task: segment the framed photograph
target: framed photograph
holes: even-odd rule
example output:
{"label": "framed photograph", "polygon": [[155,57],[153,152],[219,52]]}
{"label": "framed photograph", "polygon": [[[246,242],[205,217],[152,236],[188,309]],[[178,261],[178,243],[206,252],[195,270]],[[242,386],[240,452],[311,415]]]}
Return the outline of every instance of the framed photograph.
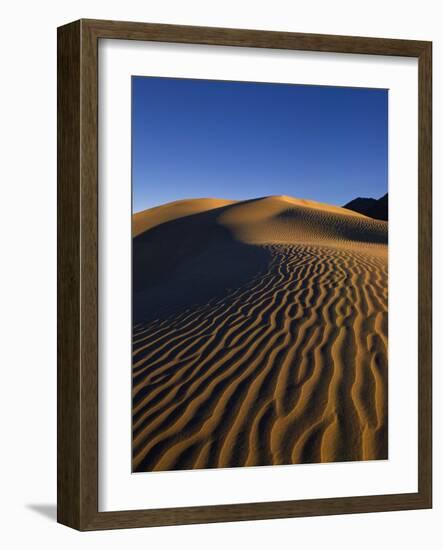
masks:
{"label": "framed photograph", "polygon": [[90,530],[429,508],[432,504],[431,343],[431,42],[88,20],[81,20],[58,28],[58,522],[80,530]]}

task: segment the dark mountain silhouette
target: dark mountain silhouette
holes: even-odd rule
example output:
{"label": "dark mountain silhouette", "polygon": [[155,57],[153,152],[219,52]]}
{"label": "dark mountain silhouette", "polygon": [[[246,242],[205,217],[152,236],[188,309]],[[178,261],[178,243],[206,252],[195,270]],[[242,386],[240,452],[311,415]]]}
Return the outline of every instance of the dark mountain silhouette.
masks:
{"label": "dark mountain silhouette", "polygon": [[388,193],[378,199],[370,198],[363,198],[359,197],[351,201],[342,207],[362,214],[375,219],[388,221]]}

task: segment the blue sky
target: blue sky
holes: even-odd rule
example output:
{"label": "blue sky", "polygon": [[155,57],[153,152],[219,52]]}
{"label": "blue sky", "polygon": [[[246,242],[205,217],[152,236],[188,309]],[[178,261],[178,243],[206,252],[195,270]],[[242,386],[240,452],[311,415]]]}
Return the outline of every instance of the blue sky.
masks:
{"label": "blue sky", "polygon": [[387,192],[388,122],[388,90],[352,88],[160,78],[154,77],[132,77],[132,171],[134,212],[176,200],[187,198],[213,197],[239,200],[271,195],[287,195],[341,205],[359,196],[378,198]]}

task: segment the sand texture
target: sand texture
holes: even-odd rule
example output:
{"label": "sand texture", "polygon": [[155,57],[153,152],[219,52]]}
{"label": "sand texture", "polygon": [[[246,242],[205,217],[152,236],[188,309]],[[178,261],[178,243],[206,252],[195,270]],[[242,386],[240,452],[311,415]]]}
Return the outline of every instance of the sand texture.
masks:
{"label": "sand texture", "polygon": [[388,323],[387,248],[388,224],[342,208],[283,196],[237,202],[213,199],[179,201],[135,214],[133,228],[133,471],[141,471],[269,465],[381,459],[387,459],[387,351]]}

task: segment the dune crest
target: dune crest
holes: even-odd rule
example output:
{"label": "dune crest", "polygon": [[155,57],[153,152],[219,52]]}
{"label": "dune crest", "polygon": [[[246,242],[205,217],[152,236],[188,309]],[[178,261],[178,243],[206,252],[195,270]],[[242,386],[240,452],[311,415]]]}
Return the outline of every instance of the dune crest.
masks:
{"label": "dune crest", "polygon": [[206,199],[173,203],[143,213],[133,245],[134,268],[133,393],[133,471],[145,471],[387,459],[387,392],[388,306],[387,223],[339,207],[283,196],[234,202]]}
{"label": "dune crest", "polygon": [[387,223],[369,218],[361,214],[339,207],[306,200],[287,197],[268,197],[254,201],[246,201],[235,204],[221,214],[218,221],[232,229],[238,238],[245,242],[253,244],[321,244],[336,247],[348,247],[351,242],[361,244],[387,244]]}

